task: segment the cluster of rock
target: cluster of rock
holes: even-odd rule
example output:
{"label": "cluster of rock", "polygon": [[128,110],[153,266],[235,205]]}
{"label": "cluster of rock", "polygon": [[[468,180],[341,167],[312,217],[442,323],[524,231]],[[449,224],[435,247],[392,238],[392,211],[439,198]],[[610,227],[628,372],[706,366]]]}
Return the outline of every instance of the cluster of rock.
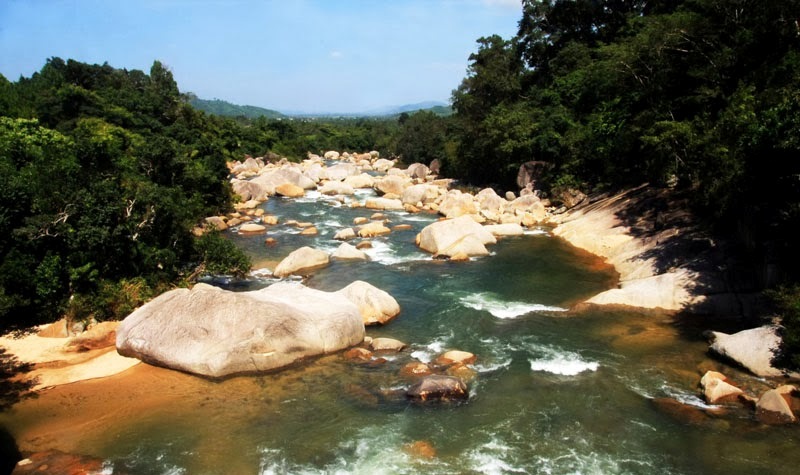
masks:
{"label": "cluster of rock", "polygon": [[[386,363],[385,359],[376,355],[401,352],[407,345],[391,338],[371,338],[365,336],[365,325],[384,324],[401,312],[399,305],[389,294],[363,281],[357,281],[336,292],[325,292],[308,288],[297,282],[279,282],[258,291],[232,292],[204,284],[197,284],[191,289],[177,289],[164,293],[129,315],[116,330],[116,346],[119,354],[140,359],[151,364],[212,378],[277,370],[309,357],[350,349],[343,354],[348,360],[373,364]],[[414,381],[404,396],[413,401],[460,400],[469,398],[466,380],[474,378],[475,372],[469,367],[477,358],[470,353],[452,350],[442,355],[431,365],[415,360],[403,367],[401,374]]]}
{"label": "cluster of rock", "polygon": [[[464,351],[452,350],[439,355],[432,363],[425,363],[409,356],[409,361],[400,368],[400,375],[403,379],[412,382],[411,386],[404,390],[402,396],[409,400],[422,403],[433,401],[460,401],[470,398],[467,383],[475,377],[476,373],[472,367],[478,358],[474,354]],[[343,354],[344,358],[353,362],[375,366],[384,364],[388,361],[383,357],[388,353],[398,354],[404,350],[407,345],[401,341],[390,338],[374,338],[367,337],[362,345],[352,348]]]}
{"label": "cluster of rock", "polygon": [[800,408],[800,392],[794,385],[782,385],[765,391],[758,397],[754,397],[748,394],[735,383],[721,373],[713,371],[709,371],[704,374],[700,382],[706,402],[716,405],[737,404],[742,404],[754,410],[756,419],[767,424],[784,424],[797,422],[797,412]]}
{"label": "cluster of rock", "polygon": [[[277,224],[277,218],[265,215],[258,205],[272,196],[299,197],[312,188],[325,195],[332,195],[352,207],[363,207],[377,211],[436,212],[448,220],[430,225],[417,236],[417,245],[436,256],[460,260],[489,254],[486,245],[495,243],[497,237],[522,235],[525,227],[535,226],[548,220],[547,203],[526,188],[520,198],[509,192],[502,198],[490,187],[473,194],[450,188],[452,180],[438,179],[438,164],[414,163],[403,169],[395,167],[397,161],[380,158],[377,152],[354,154],[329,151],[322,157],[311,153],[302,163],[292,163],[284,159],[274,163],[258,158],[248,158],[243,162],[230,162],[229,167],[234,177],[231,181],[233,189],[242,199],[235,213],[224,216],[213,216],[206,219],[205,227],[221,230],[237,225],[240,233],[266,233],[268,226]],[[384,235],[392,232],[380,218],[357,223],[357,227],[341,229],[334,238],[344,241],[357,237],[364,238]],[[297,268],[297,255],[274,274],[281,277],[326,265],[326,261],[318,251],[313,257],[307,249],[303,255],[314,258]],[[343,259],[367,259],[365,254],[356,252],[351,246],[342,245],[333,257]],[[351,197],[358,188],[373,188],[379,196],[360,201]],[[314,235],[317,231],[312,223],[294,223],[304,229],[302,234]],[[338,160],[336,164],[327,167],[330,160]]]}

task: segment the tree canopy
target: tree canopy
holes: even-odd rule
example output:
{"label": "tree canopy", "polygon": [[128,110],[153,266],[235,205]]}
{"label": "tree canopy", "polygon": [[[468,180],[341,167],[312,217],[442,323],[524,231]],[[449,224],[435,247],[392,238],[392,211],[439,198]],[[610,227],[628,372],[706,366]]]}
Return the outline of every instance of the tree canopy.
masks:
{"label": "tree canopy", "polygon": [[169,69],[156,60],[148,74],[52,57],[38,73],[12,84],[0,76],[0,246],[0,328],[52,320],[66,313],[75,317],[120,318],[155,289],[175,283],[194,266],[205,263],[221,272],[243,273],[250,264],[234,246],[227,246],[229,265],[214,267],[206,251],[210,243],[193,238],[191,231],[205,216],[218,213],[232,205],[226,160],[236,157],[235,124],[198,112],[185,103]]}

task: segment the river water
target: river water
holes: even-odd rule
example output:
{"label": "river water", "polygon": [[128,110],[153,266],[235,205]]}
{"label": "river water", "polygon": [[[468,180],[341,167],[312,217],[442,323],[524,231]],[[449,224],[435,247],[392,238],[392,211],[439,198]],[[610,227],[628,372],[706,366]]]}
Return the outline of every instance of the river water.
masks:
{"label": "river water", "polygon": [[[708,358],[701,333],[706,323],[684,317],[648,312],[573,308],[583,299],[616,285],[617,274],[601,261],[550,235],[546,228],[529,230],[525,236],[505,239],[491,247],[492,256],[457,263],[435,260],[414,245],[415,233],[438,218],[434,215],[386,212],[391,225],[410,224],[412,228],[372,240],[371,262],[335,262],[305,279],[306,286],[335,291],[355,280],[364,280],[390,293],[401,304],[402,314],[383,327],[368,327],[368,335],[398,338],[410,346],[384,363],[357,364],[332,354],[277,373],[212,381],[143,364],[115,377],[51,389],[0,415],[0,421],[14,434],[23,450],[53,448],[105,458],[108,473],[159,474],[407,473],[460,474],[614,474],[796,473],[800,457],[797,427],[762,427],[745,409],[718,409],[713,417],[697,412],[678,417],[658,407],[660,398],[671,398],[696,409],[708,409],[699,397],[698,380],[706,369],[718,369],[756,391],[766,383]],[[266,247],[264,235],[240,236],[233,230],[227,234],[253,257],[258,266],[270,267],[302,244],[333,251],[340,244],[331,237],[358,217],[371,217],[372,210],[350,207],[312,192],[302,199],[273,198],[261,206],[284,222],[290,219],[315,223],[318,236],[301,236],[299,228],[279,223],[267,231],[278,243]],[[412,359],[427,361],[452,348],[477,354],[468,403],[416,406],[398,395],[411,384],[398,370]],[[255,278],[243,283],[217,278],[217,284],[238,289],[255,288],[275,282],[268,278]],[[369,192],[362,192],[353,199],[363,200]]]}

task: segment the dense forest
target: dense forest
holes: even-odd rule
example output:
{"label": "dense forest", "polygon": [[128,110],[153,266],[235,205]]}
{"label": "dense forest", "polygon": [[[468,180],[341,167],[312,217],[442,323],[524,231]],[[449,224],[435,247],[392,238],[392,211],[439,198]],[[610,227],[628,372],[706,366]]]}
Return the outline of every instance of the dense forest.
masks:
{"label": "dense forest", "polygon": [[[191,107],[192,94],[181,94],[169,70],[156,60],[149,73],[51,58],[37,74],[11,83],[0,75],[0,228],[0,327],[46,321],[66,313],[74,317],[116,318],[165,285],[174,285],[199,266],[241,274],[247,262],[219,236],[193,237],[190,231],[204,216],[226,210],[232,205],[225,162],[245,155],[304,158],[307,152],[379,150],[383,156],[398,155],[407,163],[440,160],[444,174],[475,185],[514,189],[518,168],[532,159],[547,164],[542,194],[575,187],[584,191],[612,191],[646,182],[687,196],[712,231],[727,237],[752,259],[754,275],[782,307],[788,345],[800,350],[799,254],[793,245],[793,230],[800,213],[800,0],[761,2],[753,0],[575,0],[523,1],[517,36],[505,39],[495,35],[479,39],[465,78],[453,93],[453,116],[443,116],[427,111],[386,118],[311,120],[259,117],[218,117]],[[800,366],[800,358],[785,363]]]}

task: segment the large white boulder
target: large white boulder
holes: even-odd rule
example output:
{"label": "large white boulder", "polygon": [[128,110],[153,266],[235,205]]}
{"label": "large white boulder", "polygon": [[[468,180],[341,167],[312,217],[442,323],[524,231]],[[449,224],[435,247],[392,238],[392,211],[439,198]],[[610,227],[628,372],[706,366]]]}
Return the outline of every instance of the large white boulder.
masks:
{"label": "large white boulder", "polygon": [[292,274],[298,274],[328,265],[330,258],[326,252],[306,246],[293,251],[277,265],[273,273],[275,277],[283,278]]}
{"label": "large white boulder", "polygon": [[477,256],[488,255],[488,251],[485,247],[486,244],[493,244],[497,242],[494,236],[471,218],[467,216],[462,216],[457,218],[433,223],[424,228],[417,237],[417,243],[419,247],[433,254],[452,257],[459,254],[464,254],[468,256]]}
{"label": "large white boulder", "polygon": [[327,181],[318,187],[318,191],[322,194],[327,195],[353,195],[354,191],[353,187],[349,185],[339,181]]}
{"label": "large white boulder", "polygon": [[356,189],[363,188],[369,188],[373,187],[374,183],[374,178],[370,175],[365,173],[361,173],[360,175],[349,176],[344,179],[344,183]]}
{"label": "large white boulder", "polygon": [[401,196],[406,188],[412,185],[412,182],[410,178],[404,175],[389,175],[379,179],[375,179],[373,187],[381,194],[390,194],[398,196]]}
{"label": "large white boulder", "polygon": [[772,360],[781,340],[778,331],[778,326],[768,325],[743,331],[733,334],[727,334],[720,332],[710,332],[709,336],[711,341],[710,350],[726,358],[731,359],[758,376],[773,377],[781,376],[783,373],[772,365]]}
{"label": "large white boulder", "polygon": [[388,293],[363,281],[355,281],[337,292],[352,302],[358,307],[365,325],[384,324],[395,317],[400,313],[400,307],[396,300]]}
{"label": "large white boulder", "polygon": [[274,195],[277,187],[284,184],[291,184],[306,190],[315,188],[316,184],[314,180],[306,176],[300,171],[294,168],[287,167],[271,171],[265,172],[249,181],[256,184],[262,188],[267,195]]}
{"label": "large white boulder", "polygon": [[192,289],[177,289],[166,292],[129,315],[117,328],[116,345],[120,355],[134,357],[151,364],[215,378],[236,374],[269,371],[286,366],[306,357],[333,352],[361,343],[364,337],[364,327],[359,310],[351,301],[338,294],[309,289],[297,283],[277,283],[264,289],[248,292],[231,292],[200,283]]}
{"label": "large white boulder", "polygon": [[353,164],[349,163],[341,163],[327,168],[327,173],[328,179],[332,180],[343,181],[346,177],[358,175],[359,171],[358,167]]}
{"label": "large white boulder", "polygon": [[360,260],[364,261],[369,260],[369,256],[364,252],[349,244],[344,242],[334,251],[331,257],[338,260]]}

